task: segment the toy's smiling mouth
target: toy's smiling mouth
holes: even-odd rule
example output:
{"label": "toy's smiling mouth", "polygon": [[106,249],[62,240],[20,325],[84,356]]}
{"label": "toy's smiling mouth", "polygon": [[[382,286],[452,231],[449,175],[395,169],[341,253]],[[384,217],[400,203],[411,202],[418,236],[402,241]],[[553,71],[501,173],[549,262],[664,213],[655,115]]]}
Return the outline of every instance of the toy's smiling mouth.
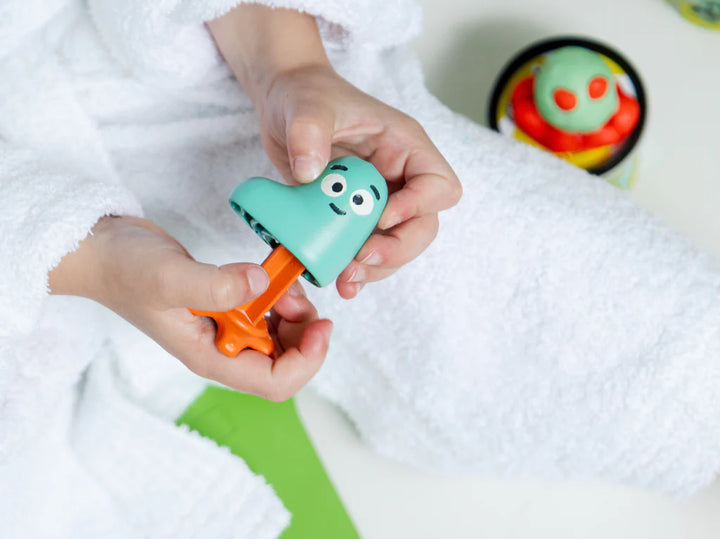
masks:
{"label": "toy's smiling mouth", "polygon": [[339,215],[346,215],[346,212],[338,208],[334,203],[330,203],[329,205],[334,212]]}

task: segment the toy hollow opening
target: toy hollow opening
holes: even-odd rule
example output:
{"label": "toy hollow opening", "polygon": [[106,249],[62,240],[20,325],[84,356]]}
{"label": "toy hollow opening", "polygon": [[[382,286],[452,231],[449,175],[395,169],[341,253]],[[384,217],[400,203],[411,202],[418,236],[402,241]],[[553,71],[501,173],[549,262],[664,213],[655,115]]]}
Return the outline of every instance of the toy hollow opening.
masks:
{"label": "toy hollow opening", "polygon": [[[230,201],[231,206],[246,222],[255,233],[267,244],[274,249],[281,245],[281,242],[250,214],[234,201]],[[309,270],[305,269],[302,275],[305,279],[314,285],[320,287],[319,283]]]}

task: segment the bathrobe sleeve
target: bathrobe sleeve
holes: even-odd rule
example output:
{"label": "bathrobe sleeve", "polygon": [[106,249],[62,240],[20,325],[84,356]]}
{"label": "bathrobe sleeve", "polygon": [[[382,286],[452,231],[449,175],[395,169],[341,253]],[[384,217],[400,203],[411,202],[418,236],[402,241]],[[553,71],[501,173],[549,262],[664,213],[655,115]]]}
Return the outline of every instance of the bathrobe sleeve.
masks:
{"label": "bathrobe sleeve", "polygon": [[40,312],[43,301],[48,292],[48,272],[57,265],[64,255],[74,250],[100,217],[110,214],[139,214],[140,210],[135,200],[124,188],[117,184],[63,170],[34,152],[0,140],[0,235],[2,246],[2,261],[0,267],[0,337],[29,330]]}
{"label": "bathrobe sleeve", "polygon": [[3,17],[0,22],[0,160],[0,339],[30,332],[37,320],[48,292],[48,274],[66,254],[74,250],[100,217],[110,214],[141,215],[141,209],[135,198],[115,177],[111,161],[103,148],[95,125],[78,103],[71,79],[58,59],[48,50],[47,43],[52,37],[51,19],[60,18],[71,6],[67,0],[12,0],[4,6]]}
{"label": "bathrobe sleeve", "polygon": [[[422,15],[419,5],[413,0],[359,0],[352,3],[338,0],[259,0],[251,3],[263,4],[270,7],[296,10],[317,16],[319,26],[330,44],[345,43],[361,43],[377,48],[383,48],[406,42],[420,31]],[[192,22],[199,20],[209,20],[222,15],[237,5],[250,2],[240,0],[207,0],[201,1],[179,0],[173,16],[178,21]]]}
{"label": "bathrobe sleeve", "polygon": [[[112,0],[89,0],[90,13],[111,54],[136,77],[160,86],[190,86],[207,83],[229,75],[205,26],[204,22],[217,18],[243,2],[239,0],[172,0],[165,2],[155,2],[148,0],[130,0],[119,2]],[[251,3],[296,10],[314,15],[327,48],[347,47],[353,45],[382,49],[405,43],[418,33],[422,25],[422,12],[415,0],[361,0],[350,2],[335,0],[255,0]]]}

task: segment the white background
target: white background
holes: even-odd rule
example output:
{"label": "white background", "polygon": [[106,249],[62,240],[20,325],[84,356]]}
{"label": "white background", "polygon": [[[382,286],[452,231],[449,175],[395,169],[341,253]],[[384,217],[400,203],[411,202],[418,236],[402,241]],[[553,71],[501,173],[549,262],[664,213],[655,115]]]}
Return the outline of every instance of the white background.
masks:
{"label": "white background", "polygon": [[[645,82],[650,108],[648,122],[640,151],[640,167],[632,196],[701,245],[720,254],[720,31],[705,30],[686,21],[662,0],[421,0],[426,12],[426,30],[416,45],[426,71],[428,87],[452,108],[484,124],[487,99],[494,79],[512,55],[536,39],[562,34],[585,35],[605,41],[631,61]],[[445,477],[426,474],[375,455],[363,445],[346,419],[332,407],[306,391],[298,396],[298,406],[312,438],[361,535],[366,539],[547,538],[717,539],[720,535],[720,481],[687,501],[672,500],[644,491],[605,484],[500,481],[474,477]]]}

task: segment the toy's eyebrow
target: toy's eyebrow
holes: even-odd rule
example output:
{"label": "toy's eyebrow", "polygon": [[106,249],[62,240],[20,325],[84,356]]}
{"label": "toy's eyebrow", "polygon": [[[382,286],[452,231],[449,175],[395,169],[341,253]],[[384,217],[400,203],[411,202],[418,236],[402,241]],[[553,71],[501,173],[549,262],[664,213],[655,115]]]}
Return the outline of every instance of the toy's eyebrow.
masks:
{"label": "toy's eyebrow", "polygon": [[375,186],[371,184],[370,187],[374,194],[377,200],[381,200],[379,199],[381,198],[378,190]]}
{"label": "toy's eyebrow", "polygon": [[331,168],[331,170],[340,170],[347,171],[348,169],[346,166],[337,164],[339,165],[333,165]]}

